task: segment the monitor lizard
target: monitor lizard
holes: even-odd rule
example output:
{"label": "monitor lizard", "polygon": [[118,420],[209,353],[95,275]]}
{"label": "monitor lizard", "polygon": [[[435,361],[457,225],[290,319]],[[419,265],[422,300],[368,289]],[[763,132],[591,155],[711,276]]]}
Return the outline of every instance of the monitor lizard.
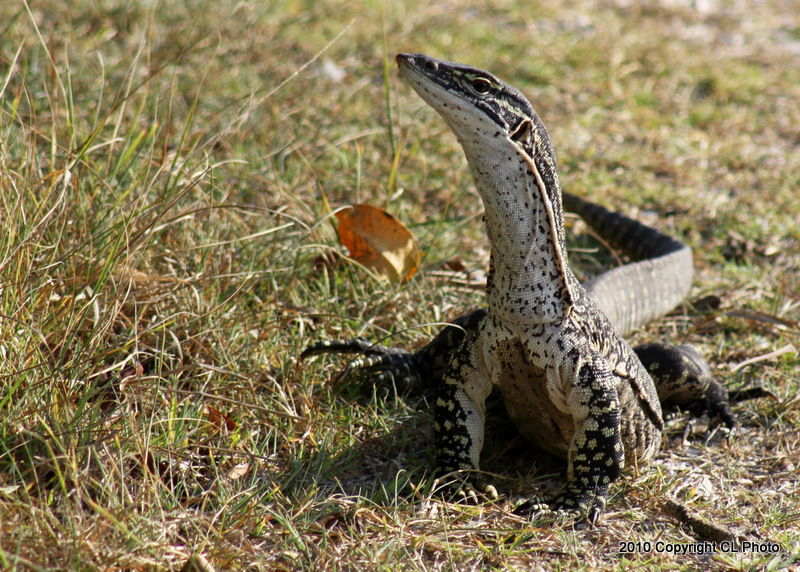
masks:
{"label": "monitor lizard", "polygon": [[[434,415],[437,462],[440,473],[470,471],[472,485],[492,497],[497,491],[479,475],[479,459],[484,440],[485,402],[493,388],[499,387],[510,418],[527,440],[568,461],[567,484],[549,503],[533,499],[520,508],[531,515],[572,515],[594,523],[605,509],[609,486],[630,466],[641,467],[653,459],[659,449],[664,428],[661,403],[697,403],[732,428],[738,423],[728,403],[771,394],[760,387],[730,394],[714,377],[700,352],[691,345],[644,344],[632,349],[622,337],[632,329],[673,309],[688,294],[694,273],[690,247],[644,224],[562,191],[554,150],[545,127],[525,95],[486,71],[420,54],[398,54],[399,74],[442,116],[461,144],[485,209],[484,220],[492,252],[486,288],[487,307],[460,317],[417,353],[379,346],[362,339],[313,343],[300,357],[329,352],[361,352],[347,369],[379,369],[408,384],[434,387],[436,394]],[[581,285],[568,265],[563,218],[564,207],[581,215],[602,237],[619,245],[633,260]]]}

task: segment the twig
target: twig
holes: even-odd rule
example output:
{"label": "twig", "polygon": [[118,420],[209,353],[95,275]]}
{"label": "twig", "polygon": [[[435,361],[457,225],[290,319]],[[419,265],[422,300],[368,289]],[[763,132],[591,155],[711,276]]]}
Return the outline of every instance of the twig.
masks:
{"label": "twig", "polygon": [[703,538],[717,542],[734,542],[738,541],[739,536],[724,527],[707,522],[689,510],[684,504],[672,499],[668,499],[665,503],[663,509],[666,514],[677,520],[677,521],[690,527],[694,533]]}

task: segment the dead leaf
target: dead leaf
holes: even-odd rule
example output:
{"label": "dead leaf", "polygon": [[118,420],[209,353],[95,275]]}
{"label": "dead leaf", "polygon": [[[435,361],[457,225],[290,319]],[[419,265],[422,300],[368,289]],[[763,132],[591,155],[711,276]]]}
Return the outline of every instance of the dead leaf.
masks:
{"label": "dead leaf", "polygon": [[413,236],[407,228],[393,216],[382,209],[364,204],[356,204],[335,213],[339,223],[338,231],[340,243],[349,250],[350,257],[387,279],[404,282],[411,278],[419,266],[420,256]]}
{"label": "dead leaf", "polygon": [[227,476],[231,480],[237,480],[248,473],[251,465],[247,462],[243,462],[236,465],[229,471]]}
{"label": "dead leaf", "polygon": [[215,408],[209,405],[206,405],[208,413],[208,418],[211,423],[219,429],[223,429],[223,427],[228,431],[233,431],[238,427],[235,421]]}
{"label": "dead leaf", "polygon": [[180,572],[215,572],[214,566],[201,554],[198,553],[191,555],[184,565],[180,570]]}

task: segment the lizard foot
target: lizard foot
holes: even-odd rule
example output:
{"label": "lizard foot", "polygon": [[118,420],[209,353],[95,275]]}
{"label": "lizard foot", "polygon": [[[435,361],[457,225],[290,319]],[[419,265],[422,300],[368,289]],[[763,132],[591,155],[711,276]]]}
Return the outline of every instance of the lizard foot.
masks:
{"label": "lizard foot", "polygon": [[761,387],[730,391],[721,383],[714,378],[710,367],[698,349],[692,345],[686,344],[675,346],[659,343],[649,343],[636,346],[634,350],[654,381],[662,404],[669,403],[687,407],[693,418],[689,425],[693,425],[699,420],[707,419],[709,428],[719,425],[724,425],[728,432],[733,432],[740,426],[730,404],[753,399],[768,397],[777,400],[775,394]]}
{"label": "lizard foot", "polygon": [[435,479],[433,485],[433,489],[436,494],[449,502],[461,503],[478,504],[497,500],[500,496],[495,487],[480,477],[466,476],[462,474],[455,474],[451,473],[439,478]]}
{"label": "lizard foot", "polygon": [[585,521],[594,526],[598,521],[605,509],[606,503],[605,494],[600,494],[595,491],[585,491],[573,483],[568,483],[556,497],[549,501],[543,497],[534,497],[523,502],[514,509],[515,514],[526,517],[530,520],[541,523],[548,522],[574,521],[576,522]]}
{"label": "lizard foot", "polygon": [[327,354],[361,354],[346,365],[334,378],[338,381],[345,379],[352,374],[374,374],[373,381],[379,385],[390,385],[393,381],[400,393],[408,388],[419,384],[419,368],[415,354],[400,348],[392,348],[373,343],[363,338],[356,339],[327,341],[316,342],[308,346],[300,355],[301,361],[312,356]]}
{"label": "lizard foot", "polygon": [[684,434],[690,433],[694,424],[700,420],[707,420],[709,429],[716,426],[721,425],[730,433],[737,431],[740,424],[732,409],[731,404],[758,398],[768,397],[776,401],[778,397],[772,392],[761,387],[755,387],[742,390],[733,390],[729,392],[722,383],[712,378],[702,399],[695,401],[688,410],[692,417]]}

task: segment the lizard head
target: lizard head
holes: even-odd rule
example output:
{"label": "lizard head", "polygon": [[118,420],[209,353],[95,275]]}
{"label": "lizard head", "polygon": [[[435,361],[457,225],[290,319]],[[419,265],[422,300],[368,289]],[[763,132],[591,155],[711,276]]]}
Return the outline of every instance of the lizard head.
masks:
{"label": "lizard head", "polygon": [[529,100],[517,89],[488,72],[468,65],[440,60],[423,54],[398,54],[396,58],[400,74],[430,106],[442,115],[459,139],[479,135],[486,137],[486,129],[491,126],[493,136],[503,136],[524,146],[531,156],[538,150],[531,146],[537,144],[543,148],[538,151],[553,156],[553,151],[546,131]]}
{"label": "lizard head", "polygon": [[[502,276],[513,277],[514,283],[504,285],[503,290],[527,291],[513,299],[524,305],[534,299],[538,309],[535,319],[554,321],[570,313],[575,297],[572,284],[574,278],[569,271],[564,240],[561,192],[555,155],[548,133],[529,101],[520,91],[490,73],[468,65],[445,61],[421,54],[398,54],[397,59],[400,76],[432,107],[443,117],[458,139],[464,151],[485,208],[484,218],[492,249],[493,263],[504,268]],[[545,307],[546,301],[560,300],[552,308]]]}

